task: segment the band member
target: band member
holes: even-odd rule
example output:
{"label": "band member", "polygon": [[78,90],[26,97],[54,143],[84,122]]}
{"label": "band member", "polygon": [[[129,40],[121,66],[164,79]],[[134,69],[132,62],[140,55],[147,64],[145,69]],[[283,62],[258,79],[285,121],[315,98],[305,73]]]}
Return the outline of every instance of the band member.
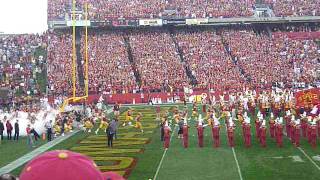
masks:
{"label": "band member", "polygon": [[292,115],[291,117],[291,112],[289,109],[287,112],[286,110],[285,123],[287,137],[291,138],[290,137],[290,124]]}
{"label": "band member", "polygon": [[315,120],[311,122],[310,127],[311,127],[310,130],[311,128],[310,139],[310,143],[313,148],[316,148],[317,136],[317,125]]}
{"label": "band member", "polygon": [[213,122],[215,117],[215,113],[214,113],[210,110],[208,110],[206,118],[207,120],[208,125],[212,127],[213,127]]}
{"label": "band member", "polygon": [[276,139],[277,145],[278,147],[282,147],[283,145],[283,127],[282,122],[283,124],[283,118],[281,117],[280,116],[279,121],[276,122]]}
{"label": "band member", "polygon": [[233,120],[229,121],[229,124],[227,128],[228,138],[229,145],[230,147],[234,147],[235,146],[234,139],[234,129],[235,127],[233,121],[231,121]]}
{"label": "band member", "polygon": [[201,100],[202,108],[202,112],[205,113],[206,113],[206,103],[207,105],[206,96],[207,98],[206,94],[204,95],[202,95]]}
{"label": "band member", "polygon": [[296,124],[294,130],[294,137],[295,141],[294,139],[295,145],[297,147],[301,146],[300,145],[300,140],[301,132],[300,134],[301,128],[300,120],[299,118],[296,122]]}
{"label": "band member", "polygon": [[312,119],[312,117],[311,116],[307,117],[305,112],[304,114],[303,112],[303,115],[301,115],[301,125],[302,133],[303,137],[306,137],[307,133],[307,126],[308,122],[307,124],[308,119]]}
{"label": "band member", "polygon": [[220,147],[220,123],[217,118],[216,120],[215,118],[214,123],[214,124],[212,128],[212,134],[214,142],[214,147]]}
{"label": "band member", "polygon": [[290,129],[289,127],[290,131],[290,135],[291,141],[294,145],[295,141],[295,125],[296,123],[295,118],[293,115],[290,122]]}
{"label": "band member", "polygon": [[269,128],[271,138],[274,138],[275,136],[275,121],[273,113],[271,113],[269,122],[270,130]]}
{"label": "band member", "polygon": [[156,111],[156,119],[159,120],[160,120],[160,118],[161,110],[160,105],[157,105],[155,109]]}
{"label": "band member", "polygon": [[169,148],[170,142],[170,135],[171,129],[169,125],[168,126],[168,121],[165,122],[164,131],[164,147],[165,149]]}
{"label": "band member", "polygon": [[266,147],[266,134],[267,130],[266,126],[266,122],[264,119],[260,127],[260,143],[262,147]]}
{"label": "band member", "polygon": [[195,119],[198,115],[198,109],[196,101],[193,102],[192,114],[192,118]]}
{"label": "band member", "polygon": [[260,137],[260,129],[263,119],[263,114],[260,113],[260,110],[255,121],[256,135],[256,136],[259,141]]}
{"label": "band member", "polygon": [[164,131],[165,123],[167,122],[167,118],[164,116],[161,121],[160,126],[160,140],[163,141],[164,141]]}
{"label": "band member", "polygon": [[199,114],[198,126],[197,124],[198,139],[198,143],[199,147],[203,147],[203,135],[204,129],[202,120],[200,115]]}
{"label": "band member", "polygon": [[247,148],[251,147],[251,130],[250,119],[248,116],[245,120],[245,123],[243,124],[244,128],[244,133],[245,145]]}
{"label": "band member", "polygon": [[183,146],[184,148],[188,148],[188,131],[189,127],[187,123],[187,122],[186,118],[184,121],[183,130]]}
{"label": "band member", "polygon": [[318,135],[320,138],[320,113],[316,119],[317,129]]}
{"label": "band member", "polygon": [[249,111],[251,115],[251,116],[255,115],[256,103],[255,105],[254,99],[250,97],[249,99],[248,106]]}

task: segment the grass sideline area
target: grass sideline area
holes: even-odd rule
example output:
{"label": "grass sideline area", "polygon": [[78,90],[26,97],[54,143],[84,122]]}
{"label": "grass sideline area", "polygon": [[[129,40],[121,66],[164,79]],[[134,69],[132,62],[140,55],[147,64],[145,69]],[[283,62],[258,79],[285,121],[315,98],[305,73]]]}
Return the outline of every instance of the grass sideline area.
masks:
{"label": "grass sideline area", "polygon": [[5,135],[4,140],[1,141],[0,146],[0,167],[2,167],[8,164],[18,158],[30,152],[40,146],[46,143],[46,140],[39,139],[38,141],[34,141],[36,147],[32,148],[29,147],[27,143],[27,138],[25,137],[21,137],[20,136],[19,141],[9,140],[5,139],[7,138]]}
{"label": "grass sideline area", "polygon": [[[233,150],[228,145],[224,119],[220,119],[221,127],[220,132],[221,146],[218,148],[213,148],[210,127],[206,127],[204,133],[204,147],[200,149],[197,145],[197,133],[194,120],[190,120],[189,139],[189,148],[183,148],[181,140],[177,138],[177,129],[172,125],[173,134],[169,148],[164,155],[164,151],[160,136],[158,124],[155,120],[155,112],[153,106],[134,106],[134,118],[137,112],[142,112],[144,115],[142,123],[145,128],[145,133],[141,133],[133,127],[120,127],[118,133],[118,138],[115,142],[114,148],[110,149],[106,148],[106,138],[104,132],[97,134],[80,132],[52,149],[68,149],[86,154],[93,158],[102,171],[115,171],[123,175],[130,180],[153,179],[158,169],[157,180],[169,180],[173,179],[200,180],[214,179],[229,180],[268,180],[272,179],[279,180],[288,180],[286,179],[298,180],[302,179],[315,180],[319,179],[320,175],[320,152],[319,139],[317,149],[312,149],[305,138],[302,138],[300,149],[293,146],[288,138],[284,135],[284,141],[282,149],[277,147],[274,139],[270,138],[269,131],[267,131],[267,147],[262,149],[255,136],[254,118],[251,119],[252,144],[252,148],[245,148],[242,136],[242,129],[239,123],[236,121],[235,142],[236,146]],[[126,107],[120,115],[121,124],[125,117]],[[161,110],[169,110],[171,115],[171,106],[161,106]],[[18,175],[22,167],[12,172]],[[191,116],[191,106],[188,106],[190,114]],[[178,105],[182,111],[183,105]],[[163,156],[163,161],[160,163]]]}

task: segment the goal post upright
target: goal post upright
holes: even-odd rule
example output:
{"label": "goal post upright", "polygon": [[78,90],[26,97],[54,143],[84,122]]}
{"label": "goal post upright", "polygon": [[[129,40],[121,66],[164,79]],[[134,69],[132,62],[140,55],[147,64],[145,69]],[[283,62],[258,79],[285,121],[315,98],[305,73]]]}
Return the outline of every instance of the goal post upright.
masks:
{"label": "goal post upright", "polygon": [[77,71],[76,64],[76,17],[75,12],[76,4],[76,0],[72,0],[72,51],[72,97],[65,99],[63,103],[60,107],[60,112],[64,112],[64,108],[68,105],[70,101],[75,102],[82,101],[80,100],[85,100],[85,102],[88,98],[88,89],[89,84],[88,65],[88,21],[88,4],[89,3],[85,2],[85,48],[84,46],[85,52],[85,58],[84,56],[85,62],[84,66],[85,74],[85,84],[84,95],[80,97],[76,96],[76,79],[77,81],[76,74],[76,69]]}

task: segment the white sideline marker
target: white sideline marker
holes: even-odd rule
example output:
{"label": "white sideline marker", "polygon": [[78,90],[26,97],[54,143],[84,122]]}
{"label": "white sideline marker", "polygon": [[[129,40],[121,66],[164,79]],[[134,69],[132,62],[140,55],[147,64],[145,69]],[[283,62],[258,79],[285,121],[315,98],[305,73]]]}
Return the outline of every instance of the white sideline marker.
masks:
{"label": "white sideline marker", "polygon": [[307,160],[308,158],[310,162],[320,171],[320,167],[312,160],[310,156],[306,154],[304,150],[300,147],[297,148],[307,157]]}
{"label": "white sideline marker", "polygon": [[[164,158],[168,149],[167,147],[164,151],[164,152],[157,168],[157,170],[153,178],[153,180],[156,180],[158,174],[162,164]],[[171,143],[171,140],[175,131],[175,130],[177,126],[174,126],[174,128],[171,135],[170,140]]]}

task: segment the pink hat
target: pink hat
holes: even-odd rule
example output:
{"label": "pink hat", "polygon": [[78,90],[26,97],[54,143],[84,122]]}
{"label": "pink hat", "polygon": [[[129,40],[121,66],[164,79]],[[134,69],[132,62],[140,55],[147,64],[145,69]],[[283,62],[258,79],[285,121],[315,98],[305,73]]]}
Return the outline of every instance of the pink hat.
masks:
{"label": "pink hat", "polygon": [[90,159],[88,157],[81,154],[65,150],[56,150],[54,151],[47,152],[38,156],[29,162],[24,168],[20,176],[20,180],[105,180],[102,174],[97,167],[97,165]]}

